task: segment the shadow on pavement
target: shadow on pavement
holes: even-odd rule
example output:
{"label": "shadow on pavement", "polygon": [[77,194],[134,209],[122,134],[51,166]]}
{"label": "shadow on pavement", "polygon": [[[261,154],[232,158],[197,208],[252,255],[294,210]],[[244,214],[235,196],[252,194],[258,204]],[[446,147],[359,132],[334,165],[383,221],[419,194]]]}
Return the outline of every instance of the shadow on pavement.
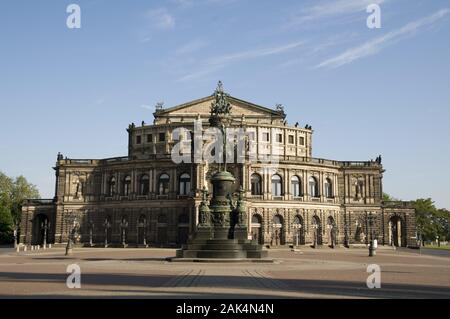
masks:
{"label": "shadow on pavement", "polygon": [[[279,298],[280,292],[293,293],[323,295],[333,295],[343,297],[384,298],[450,298],[450,288],[436,286],[383,283],[381,289],[367,289],[365,282],[358,282],[323,280],[283,279],[278,280],[264,277],[257,278],[244,276],[201,276],[197,275],[177,276],[154,275],[112,274],[86,273],[82,275],[82,285],[94,287],[83,290],[79,297],[86,297],[90,295],[95,295],[95,291],[105,291],[130,294],[125,298],[138,297],[143,298],[147,292],[149,298],[167,298],[174,294],[176,298],[183,297],[178,294],[177,290],[184,296],[191,298],[195,296],[202,298],[239,298],[237,296]],[[31,284],[60,283],[65,288],[67,274],[31,273],[7,272],[0,272],[0,281],[11,283],[26,282]],[[214,292],[212,288],[221,288],[234,289],[235,293],[229,294],[218,291]],[[191,288],[204,289],[206,292],[190,292]],[[154,288],[173,288],[169,291],[155,290]],[[44,296],[44,298],[59,297],[67,297],[64,295]],[[252,295],[251,290],[258,291],[259,295]],[[82,291],[78,290],[77,295]],[[1,297],[8,297],[6,294]]]}

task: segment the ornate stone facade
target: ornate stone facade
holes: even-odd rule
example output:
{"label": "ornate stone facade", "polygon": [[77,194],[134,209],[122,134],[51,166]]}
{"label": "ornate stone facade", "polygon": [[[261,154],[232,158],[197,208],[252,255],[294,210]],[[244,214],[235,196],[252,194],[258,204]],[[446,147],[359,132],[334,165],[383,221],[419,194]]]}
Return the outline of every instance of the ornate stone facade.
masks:
{"label": "ornate stone facade", "polygon": [[[263,244],[274,246],[291,244],[298,245],[367,245],[372,234],[383,245],[416,246],[415,211],[405,202],[386,203],[382,201],[382,178],[384,172],[380,158],[364,162],[345,162],[312,157],[312,126],[289,126],[282,106],[278,105],[275,110],[257,105],[229,96],[231,107],[231,126],[245,129],[247,151],[244,162],[230,164],[226,167],[236,179],[236,193],[242,185],[246,202],[246,216],[249,226],[249,236]],[[59,154],[56,165],[56,192],[54,200],[29,200],[22,209],[21,242],[28,244],[43,244],[44,233],[48,243],[63,244],[67,242],[74,218],[81,227],[79,241],[85,245],[120,246],[125,242],[129,246],[181,246],[199,223],[199,207],[202,201],[202,188],[211,189],[210,177],[217,169],[217,164],[199,163],[174,163],[170,153],[179,141],[174,138],[174,130],[183,127],[194,133],[194,121],[201,120],[205,129],[208,125],[213,95],[165,110],[159,105],[154,115],[154,124],[130,125],[128,129],[129,146],[128,156],[101,160],[82,160],[65,158]],[[260,155],[278,154],[276,166],[249,159],[249,153]],[[191,134],[180,138],[189,149],[196,137]]]}

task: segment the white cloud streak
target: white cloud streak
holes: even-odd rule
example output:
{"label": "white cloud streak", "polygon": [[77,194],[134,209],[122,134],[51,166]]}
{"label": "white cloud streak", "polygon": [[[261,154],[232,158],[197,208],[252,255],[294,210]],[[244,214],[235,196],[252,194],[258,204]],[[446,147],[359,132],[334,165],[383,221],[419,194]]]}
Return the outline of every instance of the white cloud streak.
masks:
{"label": "white cloud streak", "polygon": [[205,76],[225,67],[229,64],[234,63],[245,60],[258,58],[280,54],[284,53],[299,47],[305,43],[303,42],[296,42],[276,47],[258,49],[239,52],[212,58],[206,61],[199,71],[186,75],[179,79],[178,81],[181,82],[187,81],[199,78]]}
{"label": "white cloud streak", "polygon": [[169,13],[167,9],[163,8],[158,8],[160,9],[155,9],[147,11],[146,16],[149,20],[151,24],[155,27],[159,29],[165,30],[174,28],[176,23],[174,17]]}
{"label": "white cloud streak", "polygon": [[306,23],[322,19],[351,14],[366,10],[367,6],[371,4],[376,4],[381,5],[389,0],[342,0],[332,1],[326,0],[328,1],[323,1],[319,4],[314,6],[303,9],[297,14],[291,17],[285,25],[285,28],[300,26]]}
{"label": "white cloud streak", "polygon": [[199,39],[195,39],[183,45],[176,50],[176,54],[178,55],[182,55],[192,53],[197,51],[207,46],[209,44],[203,40]]}
{"label": "white cloud streak", "polygon": [[384,48],[387,46],[395,43],[406,37],[411,36],[424,27],[432,25],[449,14],[450,13],[450,9],[446,8],[438,11],[433,14],[410,23],[399,29],[390,32],[382,36],[373,39],[359,46],[350,49],[335,57],[326,60],[317,65],[315,68],[336,68],[348,64],[365,57],[379,53]]}

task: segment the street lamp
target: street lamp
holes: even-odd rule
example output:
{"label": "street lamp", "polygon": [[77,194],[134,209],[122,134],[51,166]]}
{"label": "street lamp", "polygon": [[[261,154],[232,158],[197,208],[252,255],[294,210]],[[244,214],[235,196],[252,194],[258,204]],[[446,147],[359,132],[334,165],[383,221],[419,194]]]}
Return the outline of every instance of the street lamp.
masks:
{"label": "street lamp", "polygon": [[347,222],[345,222],[344,229],[344,246],[348,248],[349,246],[349,240],[348,235],[349,237],[348,230],[349,227]]}
{"label": "street lamp", "polygon": [[93,241],[93,232],[94,224],[92,220],[90,220],[89,223],[89,241],[90,247],[93,247],[94,246]]}
{"label": "street lamp", "polygon": [[329,229],[330,233],[329,234],[331,243],[330,248],[334,249],[335,247],[335,240],[334,229],[334,225],[332,224],[329,225]]}
{"label": "street lamp", "polygon": [[46,249],[47,247],[47,236],[48,230],[50,226],[50,221],[49,223],[48,219],[45,219],[41,224],[41,230],[45,231],[44,232],[43,241],[43,249]]}
{"label": "street lamp", "polygon": [[376,246],[374,242],[373,225],[373,221],[374,217],[372,214],[372,212],[370,212],[368,216],[369,228],[370,241],[369,248],[369,257],[372,257],[376,255]]}
{"label": "street lamp", "polygon": [[16,250],[18,243],[18,232],[17,227],[16,225],[13,232],[14,240],[14,247]]}
{"label": "street lamp", "polygon": [[111,226],[110,222],[108,218],[105,218],[105,220],[103,224],[105,231],[105,248],[108,248],[108,230]]}
{"label": "street lamp", "polygon": [[71,214],[66,217],[66,219],[71,227],[68,238],[68,242],[66,248],[66,256],[69,256],[73,254],[73,246],[78,229],[79,225],[77,220],[77,216],[75,214]]}
{"label": "street lamp", "polygon": [[128,227],[128,222],[125,217],[123,218],[122,219],[121,224],[120,224],[122,232],[122,244],[125,249],[127,245],[126,242],[126,230]]}
{"label": "street lamp", "polygon": [[295,245],[296,247],[299,246],[300,238],[300,234],[302,225],[299,223],[294,223],[293,226],[295,233]]}
{"label": "street lamp", "polygon": [[147,239],[146,241],[147,233],[147,221],[145,217],[144,216],[143,225],[143,243],[146,248],[148,247],[147,244]]}
{"label": "street lamp", "polygon": [[314,231],[314,235],[313,248],[317,248],[318,240],[318,226],[319,225],[315,224],[313,226]]}

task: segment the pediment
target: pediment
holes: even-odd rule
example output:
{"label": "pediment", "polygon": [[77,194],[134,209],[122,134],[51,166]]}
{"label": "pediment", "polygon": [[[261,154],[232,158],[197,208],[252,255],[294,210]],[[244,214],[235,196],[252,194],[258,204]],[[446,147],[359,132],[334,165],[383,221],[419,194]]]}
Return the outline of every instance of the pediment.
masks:
{"label": "pediment", "polygon": [[[155,113],[156,117],[196,117],[199,115],[202,117],[209,116],[210,112],[211,104],[213,101],[213,96],[203,98],[167,109],[160,110]],[[264,117],[281,118],[285,117],[284,112],[257,105],[249,102],[232,97],[229,97],[229,101],[232,106],[231,115],[234,117],[242,117],[242,115],[249,118],[256,117],[254,118]]]}

